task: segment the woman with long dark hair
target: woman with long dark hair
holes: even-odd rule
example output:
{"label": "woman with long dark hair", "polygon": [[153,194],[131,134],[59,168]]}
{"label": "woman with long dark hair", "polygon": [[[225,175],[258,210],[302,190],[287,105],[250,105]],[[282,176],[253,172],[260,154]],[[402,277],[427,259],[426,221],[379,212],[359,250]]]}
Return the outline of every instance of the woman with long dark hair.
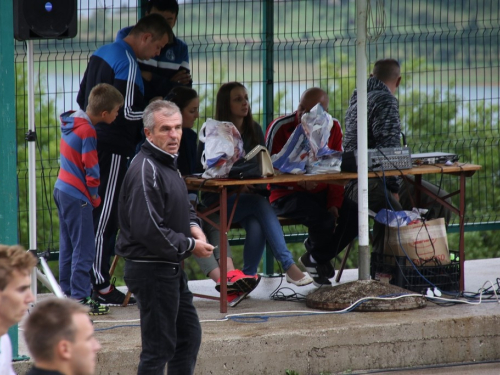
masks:
{"label": "woman with long dark hair", "polygon": [[[244,248],[244,264],[243,273],[247,275],[255,275],[264,251],[266,240],[270,246],[274,256],[281,265],[286,273],[286,280],[294,285],[301,286],[310,284],[313,280],[301,271],[295,263],[291,254],[286,245],[281,226],[267,198],[255,192],[255,187],[247,185],[240,195],[232,221],[238,223],[245,229],[246,233]],[[253,119],[251,112],[247,90],[243,84],[236,82],[230,82],[221,86],[217,94],[215,120],[232,122],[241,134],[246,154],[256,146],[264,144],[264,135],[260,126]],[[232,211],[237,196],[233,194],[228,199],[228,214]],[[209,204],[215,202],[218,197],[211,194],[204,194],[204,200]],[[205,144],[201,141],[198,146],[198,160],[199,160]]]}

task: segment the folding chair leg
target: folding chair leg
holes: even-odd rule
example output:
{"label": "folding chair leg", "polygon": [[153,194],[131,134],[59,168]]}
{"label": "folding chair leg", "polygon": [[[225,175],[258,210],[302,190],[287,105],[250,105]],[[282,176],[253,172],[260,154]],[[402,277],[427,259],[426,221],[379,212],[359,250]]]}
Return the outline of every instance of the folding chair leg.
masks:
{"label": "folding chair leg", "polygon": [[338,283],[340,280],[347,261],[350,251],[353,246],[354,241],[351,241],[348,246],[346,250],[343,258],[341,262],[340,267],[335,278],[335,281]]}
{"label": "folding chair leg", "polygon": [[126,307],[128,304],[131,297],[131,292],[129,291],[127,291],[126,295],[122,304],[123,307]]}
{"label": "folding chair leg", "polygon": [[111,277],[113,275],[117,265],[118,261],[120,257],[121,256],[115,255],[110,268],[109,273]]}
{"label": "folding chair leg", "polygon": [[[120,256],[116,255],[115,255],[111,265],[109,273],[111,277],[113,275],[119,260]],[[126,307],[128,304],[131,297],[131,292],[129,291],[127,291],[126,295],[122,304],[123,307]]]}

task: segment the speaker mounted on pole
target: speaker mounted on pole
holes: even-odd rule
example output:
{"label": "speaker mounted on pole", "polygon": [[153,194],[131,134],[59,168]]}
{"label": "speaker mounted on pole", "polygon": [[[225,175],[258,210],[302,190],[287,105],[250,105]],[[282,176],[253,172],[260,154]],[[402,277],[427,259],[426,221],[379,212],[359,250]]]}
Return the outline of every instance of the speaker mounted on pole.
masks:
{"label": "speaker mounted on pole", "polygon": [[77,0],[13,0],[14,18],[14,37],[18,40],[51,39],[74,38],[77,33]]}

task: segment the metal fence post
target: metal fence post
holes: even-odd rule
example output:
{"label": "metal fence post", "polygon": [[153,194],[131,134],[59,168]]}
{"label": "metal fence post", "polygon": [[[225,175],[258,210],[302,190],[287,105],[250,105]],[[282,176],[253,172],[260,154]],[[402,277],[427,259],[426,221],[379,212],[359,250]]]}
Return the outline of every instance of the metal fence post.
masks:
{"label": "metal fence post", "polygon": [[[264,111],[263,115],[264,123],[264,130],[266,130],[268,124],[274,119],[274,61],[274,1],[270,0],[262,0],[262,25],[263,61],[263,107]],[[264,274],[269,275],[274,273],[274,257],[267,244],[263,264]]]}
{"label": "metal fence post", "polygon": [[[16,109],[14,55],[13,14],[13,1],[0,1],[0,69],[2,78],[0,82],[0,124],[0,140],[1,144],[0,153],[0,190],[2,194],[2,204],[0,204],[0,244],[14,245],[18,243],[18,215],[17,176],[16,169],[17,159],[16,136]],[[15,325],[8,330],[12,342],[13,358],[18,357],[18,326]]]}

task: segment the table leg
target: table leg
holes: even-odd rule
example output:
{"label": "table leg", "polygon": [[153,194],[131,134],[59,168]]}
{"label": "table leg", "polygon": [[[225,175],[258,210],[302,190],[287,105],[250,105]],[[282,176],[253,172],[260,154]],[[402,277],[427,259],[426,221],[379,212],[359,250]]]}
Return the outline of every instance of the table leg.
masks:
{"label": "table leg", "polygon": [[465,179],[466,177],[464,173],[460,173],[460,192],[459,215],[459,226],[460,230],[459,245],[459,253],[460,275],[460,292],[465,290],[464,270],[465,252],[465,242],[464,238],[465,234],[465,202],[466,186]]}
{"label": "table leg", "polygon": [[220,313],[227,313],[227,237],[228,231],[227,208],[227,189],[223,187],[219,196],[220,198],[220,242],[219,246],[220,250],[220,258],[219,262],[220,270]]}

